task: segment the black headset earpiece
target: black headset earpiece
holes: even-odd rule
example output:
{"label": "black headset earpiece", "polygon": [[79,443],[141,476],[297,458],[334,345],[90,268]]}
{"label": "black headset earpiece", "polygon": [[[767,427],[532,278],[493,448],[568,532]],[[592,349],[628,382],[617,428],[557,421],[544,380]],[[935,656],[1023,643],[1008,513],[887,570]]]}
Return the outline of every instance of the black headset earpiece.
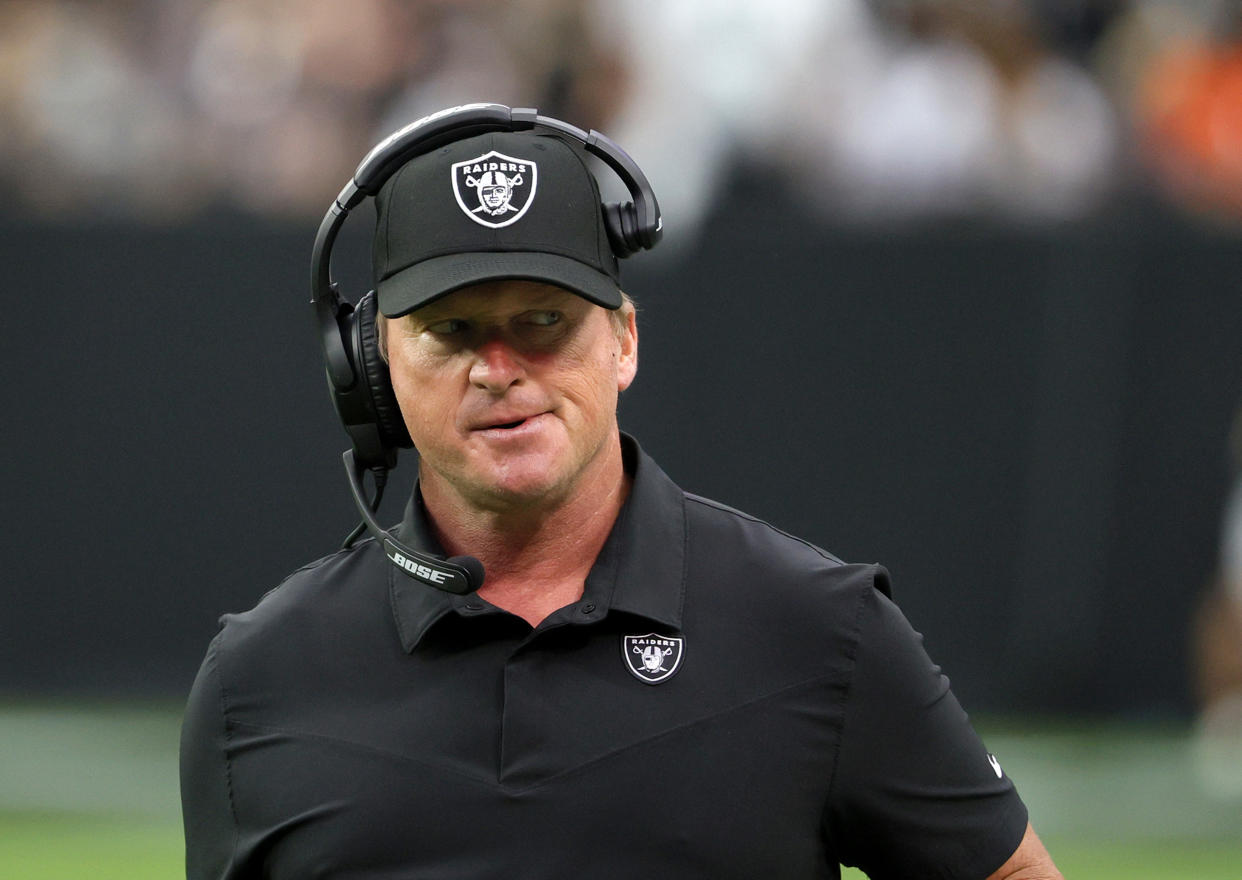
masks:
{"label": "black headset earpiece", "polygon": [[608,203],[603,206],[603,217],[610,244],[615,255],[619,258],[625,258],[645,248],[640,239],[636,214],[633,203],[626,203]]}
{"label": "black headset earpiece", "polygon": [[366,397],[370,404],[369,412],[375,423],[380,444],[387,449],[412,447],[412,442],[397,402],[391,382],[387,361],[382,352],[378,337],[378,306],[375,291],[370,291],[360,300],[351,316],[352,326],[351,336],[354,354],[361,373],[360,379],[365,387]]}
{"label": "black headset earpiece", "polygon": [[[316,316],[331,398],[353,446],[344,456],[352,491],[366,527],[384,547],[389,559],[407,574],[439,588],[463,593],[482,585],[482,566],[467,556],[444,561],[405,546],[379,527],[373,516],[384,474],[396,464],[398,450],[413,446],[394,394],[386,360],[381,356],[376,327],[377,304],[374,293],[368,293],[354,305],[342,298],[331,276],[331,251],[348,213],[364,199],[375,195],[389,178],[408,161],[448,143],[492,131],[538,131],[558,134],[579,144],[610,167],[626,187],[631,201],[601,205],[602,217],[614,255],[621,259],[657,245],[663,231],[656,197],[640,167],[619,146],[597,131],[588,132],[529,108],[512,108],[497,104],[469,104],[436,113],[416,121],[385,138],[368,153],[324,216],[312,250],[311,302]],[[372,470],[377,476],[377,500],[368,505],[361,487],[363,471]]]}
{"label": "black headset earpiece", "polygon": [[387,364],[380,351],[376,323],[377,306],[374,291],[363,296],[356,306],[340,301],[331,326],[325,329],[324,351],[331,358],[335,358],[347,368],[353,379],[347,385],[334,381],[331,359],[328,363],[328,385],[336,411],[351,441],[357,461],[365,469],[395,467],[397,450],[413,446],[393,392]]}

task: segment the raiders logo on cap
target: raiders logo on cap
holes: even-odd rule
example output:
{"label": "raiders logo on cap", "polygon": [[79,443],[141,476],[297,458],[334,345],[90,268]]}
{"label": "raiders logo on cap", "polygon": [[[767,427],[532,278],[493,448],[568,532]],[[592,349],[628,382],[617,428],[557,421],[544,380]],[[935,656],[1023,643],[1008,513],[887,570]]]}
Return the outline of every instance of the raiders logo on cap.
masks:
{"label": "raiders logo on cap", "polygon": [[457,202],[465,214],[476,222],[491,228],[501,228],[516,222],[525,214],[534,199],[537,183],[537,166],[533,161],[509,157],[494,150],[473,159],[451,165],[452,185]]}
{"label": "raiders logo on cap", "polygon": [[650,633],[642,636],[625,636],[622,641],[622,649],[627,668],[635,677],[647,684],[657,684],[671,677],[678,669],[682,659],[684,642],[683,638]]}

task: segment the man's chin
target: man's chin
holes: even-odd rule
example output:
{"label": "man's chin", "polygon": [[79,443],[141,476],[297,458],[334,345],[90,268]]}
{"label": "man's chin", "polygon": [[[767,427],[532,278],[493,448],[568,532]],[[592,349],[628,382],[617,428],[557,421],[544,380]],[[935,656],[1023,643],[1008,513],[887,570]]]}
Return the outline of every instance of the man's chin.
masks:
{"label": "man's chin", "polygon": [[553,504],[563,493],[567,477],[566,470],[567,452],[538,444],[525,450],[496,456],[484,456],[474,461],[474,473],[469,480],[474,490],[471,494],[475,503],[487,502],[479,505],[489,509],[497,507],[529,507],[545,500]]}
{"label": "man's chin", "polygon": [[561,482],[551,478],[540,478],[534,475],[519,479],[507,474],[505,479],[477,486],[470,499],[476,508],[496,513],[527,512],[552,508],[560,504],[569,493]]}
{"label": "man's chin", "polygon": [[533,511],[556,508],[587,480],[597,451],[583,459],[584,451],[545,427],[522,442],[510,444],[481,443],[474,446],[463,469],[456,471],[460,480],[452,480],[463,499],[478,509],[492,512]]}

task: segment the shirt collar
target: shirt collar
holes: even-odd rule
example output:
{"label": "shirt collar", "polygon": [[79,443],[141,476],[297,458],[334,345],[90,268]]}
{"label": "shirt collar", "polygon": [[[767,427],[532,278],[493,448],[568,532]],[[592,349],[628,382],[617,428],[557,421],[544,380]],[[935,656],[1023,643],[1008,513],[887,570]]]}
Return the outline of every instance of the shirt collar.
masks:
{"label": "shirt collar", "polygon": [[[639,615],[678,631],[681,626],[685,584],[685,565],[687,532],[684,493],[640,447],[635,439],[622,432],[621,441],[626,471],[633,476],[631,491],[586,580],[583,599],[597,606],[590,619],[597,620],[613,610]],[[395,566],[388,565],[391,600],[397,625],[405,651],[412,651],[436,622],[451,612],[467,613],[480,601],[475,593],[460,596],[433,588],[396,571]],[[433,534],[417,484],[396,533],[401,541],[417,549],[442,556],[443,551]]]}

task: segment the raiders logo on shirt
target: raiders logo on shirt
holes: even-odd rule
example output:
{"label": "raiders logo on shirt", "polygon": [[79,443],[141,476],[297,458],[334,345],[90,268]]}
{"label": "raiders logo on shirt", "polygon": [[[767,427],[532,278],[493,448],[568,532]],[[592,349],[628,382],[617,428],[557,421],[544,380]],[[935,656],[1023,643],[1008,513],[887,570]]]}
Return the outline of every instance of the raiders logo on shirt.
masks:
{"label": "raiders logo on shirt", "polygon": [[622,641],[623,656],[630,672],[641,681],[648,684],[657,684],[671,677],[679,668],[683,654],[684,639],[680,637],[666,636],[651,633],[641,636],[625,636]]}

